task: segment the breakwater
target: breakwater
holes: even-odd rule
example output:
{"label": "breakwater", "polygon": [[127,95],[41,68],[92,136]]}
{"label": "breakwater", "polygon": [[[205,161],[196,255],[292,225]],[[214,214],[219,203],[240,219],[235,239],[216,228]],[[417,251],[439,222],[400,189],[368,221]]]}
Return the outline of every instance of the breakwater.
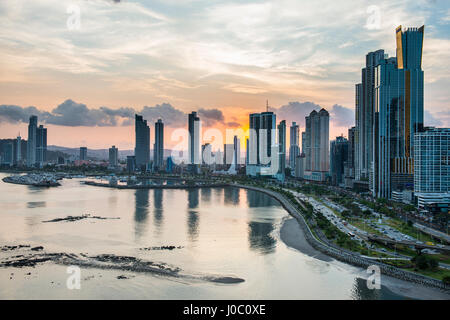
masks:
{"label": "breakwater", "polygon": [[153,185],[115,185],[90,181],[84,181],[84,184],[92,186],[96,186],[103,187],[121,189],[184,189],[205,188],[226,187],[230,184],[225,183],[191,184],[167,185],[157,185],[159,184]]}

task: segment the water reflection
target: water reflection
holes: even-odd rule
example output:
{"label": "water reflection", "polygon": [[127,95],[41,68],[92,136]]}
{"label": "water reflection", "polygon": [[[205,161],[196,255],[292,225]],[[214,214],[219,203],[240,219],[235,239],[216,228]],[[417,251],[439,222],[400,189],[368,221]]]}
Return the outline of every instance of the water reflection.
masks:
{"label": "water reflection", "polygon": [[153,191],[154,205],[154,224],[156,228],[157,231],[160,231],[161,228],[163,223],[163,194],[164,190],[162,189],[154,189]]}
{"label": "water reflection", "polygon": [[273,224],[264,222],[257,222],[253,221],[248,224],[249,234],[248,241],[249,239],[249,245],[251,250],[256,251],[260,253],[265,254],[271,253],[275,251],[276,243],[276,239],[271,235],[274,229]]}
{"label": "water reflection", "polygon": [[240,189],[239,188],[227,187],[229,188],[224,188],[224,203],[227,204],[234,205],[238,205],[239,203],[240,198],[239,200]]}
{"label": "water reflection", "polygon": [[263,193],[255,191],[249,190],[247,192],[247,202],[250,208],[265,207],[276,206],[280,204],[276,201],[276,200],[269,196]]}
{"label": "water reflection", "polygon": [[189,239],[192,241],[196,241],[196,240],[198,236],[198,226],[199,222],[198,219],[199,219],[198,215],[199,211],[198,212],[199,198],[199,191],[198,187],[193,189],[189,189],[188,192],[188,213],[187,222]]}
{"label": "water reflection", "polygon": [[27,208],[41,208],[46,207],[46,202],[44,201],[38,201],[36,202],[27,202]]}
{"label": "water reflection", "polygon": [[406,298],[396,294],[384,286],[381,286],[381,289],[369,289],[367,285],[367,280],[360,278],[355,278],[351,293],[351,298],[357,300],[403,300]]}
{"label": "water reflection", "polygon": [[136,221],[135,228],[135,232],[136,238],[140,238],[144,234],[146,222],[148,216],[149,198],[149,190],[141,189],[135,190],[135,223]]}
{"label": "water reflection", "polygon": [[202,203],[210,203],[211,201],[212,189],[210,188],[202,188],[201,191],[201,197]]}

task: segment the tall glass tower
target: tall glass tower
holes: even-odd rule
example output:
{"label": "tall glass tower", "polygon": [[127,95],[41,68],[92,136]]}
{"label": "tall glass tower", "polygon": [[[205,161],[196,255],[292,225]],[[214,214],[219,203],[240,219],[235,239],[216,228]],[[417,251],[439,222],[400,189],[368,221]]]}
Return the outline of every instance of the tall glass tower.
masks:
{"label": "tall glass tower", "polygon": [[28,131],[27,152],[27,166],[34,166],[36,162],[36,142],[37,120],[37,116],[31,115],[29,119]]}
{"label": "tall glass tower", "polygon": [[144,120],[142,116],[135,114],[135,155],[136,167],[140,169],[145,166],[150,162],[150,129],[148,125],[146,120]]}
{"label": "tall glass tower", "polygon": [[375,89],[374,129],[373,154],[374,160],[372,168],[373,176],[371,183],[371,188],[374,196],[386,198],[391,198],[391,191],[400,191],[405,189],[412,190],[414,184],[413,180],[414,170],[414,134],[423,130],[424,96],[424,74],[421,66],[422,57],[424,26],[417,28],[409,28],[404,31],[401,26],[396,29],[397,49],[397,57],[383,59],[376,68],[374,85]]}
{"label": "tall glass tower", "polygon": [[155,170],[164,170],[163,166],[164,162],[163,163],[164,141],[164,124],[161,119],[157,119],[159,120],[155,123],[155,133],[154,154],[154,160],[153,158]]}

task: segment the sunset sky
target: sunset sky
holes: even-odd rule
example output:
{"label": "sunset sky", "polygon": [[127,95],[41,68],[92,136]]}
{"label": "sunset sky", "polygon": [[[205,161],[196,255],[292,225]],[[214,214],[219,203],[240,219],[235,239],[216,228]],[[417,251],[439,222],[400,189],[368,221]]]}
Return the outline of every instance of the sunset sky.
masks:
{"label": "sunset sky", "polygon": [[140,112],[151,123],[151,143],[154,139],[154,122],[161,116],[166,124],[166,149],[173,146],[170,136],[174,128],[187,127],[187,113],[198,110],[204,126],[218,129],[248,127],[248,113],[265,111],[266,99],[278,120],[297,121],[304,131],[304,116],[314,109],[325,107],[330,113],[330,140],[354,125],[354,84],[360,82],[361,72],[367,52],[383,49],[391,56],[395,56],[395,28],[400,25],[404,27],[425,27],[423,67],[425,74],[425,125],[450,127],[450,2],[445,0],[383,1],[323,1],[283,0],[271,1],[157,0],[153,1],[113,0],[1,0],[0,5],[0,138],[14,138],[19,132],[26,140],[28,115],[35,114],[48,129],[48,144],[71,147],[107,148],[114,144],[121,149],[134,149],[134,112]]}

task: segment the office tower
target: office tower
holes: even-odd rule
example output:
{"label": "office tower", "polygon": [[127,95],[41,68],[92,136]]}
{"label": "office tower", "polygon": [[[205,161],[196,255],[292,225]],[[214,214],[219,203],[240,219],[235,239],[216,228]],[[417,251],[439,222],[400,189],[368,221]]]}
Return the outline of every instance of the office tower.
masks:
{"label": "office tower", "polygon": [[297,122],[292,122],[292,124],[290,128],[290,138],[289,159],[289,167],[293,170],[295,170],[295,165],[297,156],[300,154],[299,139],[299,126],[295,123]]}
{"label": "office tower", "polygon": [[15,163],[18,165],[20,165],[22,161],[22,143],[20,135],[19,135],[16,140],[16,144],[15,157]]}
{"label": "office tower", "polygon": [[155,123],[155,133],[154,154],[154,160],[153,158],[155,170],[159,171],[160,170],[164,170],[164,163],[163,159],[164,151],[164,124],[161,119],[157,119],[159,120]]}
{"label": "office tower", "polygon": [[80,147],[80,157],[79,155],[80,160],[84,160],[83,161],[87,160],[87,147]]}
{"label": "office tower", "polygon": [[314,110],[305,119],[306,126],[304,140],[302,141],[305,154],[305,167],[304,178],[308,180],[321,181],[325,181],[329,170],[329,113],[323,108],[318,112]]}
{"label": "office tower", "polygon": [[397,58],[384,58],[376,67],[375,82],[375,101],[374,120],[374,149],[373,178],[370,182],[373,195],[377,197],[391,198],[391,191],[412,190],[414,182],[414,134],[423,130],[424,73],[421,66],[424,28],[410,28],[403,31],[401,26],[396,29],[397,49]]}
{"label": "office tower", "polygon": [[333,185],[340,185],[344,183],[344,167],[348,160],[349,148],[349,141],[341,136],[331,142],[330,151],[330,167],[331,181]]}
{"label": "office tower", "polygon": [[42,124],[37,128],[36,133],[36,163],[40,166],[41,166],[45,163],[47,156],[47,128],[44,128]]}
{"label": "office tower", "polygon": [[114,145],[110,148],[109,149],[109,166],[112,167],[117,167],[118,165],[118,147],[117,149]]}
{"label": "office tower", "polygon": [[140,115],[135,114],[135,167],[141,170],[145,170],[150,161],[150,129],[148,125],[146,120]]}
{"label": "office tower", "polygon": [[200,163],[200,123],[200,119],[197,114],[197,112],[191,112],[188,116],[188,129],[189,133],[188,148],[188,162],[191,166],[191,170],[197,172],[197,168]]}
{"label": "office tower", "polygon": [[305,155],[302,153],[296,157],[296,161],[294,175],[296,178],[300,178],[303,179],[304,177],[304,173]]}
{"label": "office tower", "polygon": [[29,120],[28,131],[27,152],[27,166],[34,166],[36,162],[36,142],[37,120],[37,116],[32,115],[34,116],[30,116]]}
{"label": "office tower", "polygon": [[284,181],[286,164],[286,122],[287,121],[283,120],[279,123],[278,127],[278,152],[279,156],[278,165],[279,166],[278,171],[277,178],[283,181]]}
{"label": "office tower", "polygon": [[439,206],[446,203],[447,211],[450,200],[450,128],[427,128],[422,132],[415,133],[414,148],[414,194],[418,199],[418,207],[423,208],[430,206]]}
{"label": "office tower", "polygon": [[236,167],[241,164],[240,155],[240,139],[236,136],[234,136],[233,141],[233,146],[234,156],[233,161]]}
{"label": "office tower", "polygon": [[357,180],[368,180],[373,160],[373,143],[374,109],[375,97],[374,93],[375,73],[376,66],[385,58],[384,50],[376,50],[378,51],[368,53],[366,56],[366,66],[362,70],[361,83],[356,85],[355,102],[355,117],[356,127],[358,132],[357,136],[358,146],[357,155],[358,157]]}
{"label": "office tower", "polygon": [[136,156],[127,156],[127,172],[129,173],[133,173],[136,169]]}
{"label": "office tower", "polygon": [[207,144],[202,145],[202,164],[207,165],[211,165],[213,164],[212,147],[210,143],[205,143]]}

